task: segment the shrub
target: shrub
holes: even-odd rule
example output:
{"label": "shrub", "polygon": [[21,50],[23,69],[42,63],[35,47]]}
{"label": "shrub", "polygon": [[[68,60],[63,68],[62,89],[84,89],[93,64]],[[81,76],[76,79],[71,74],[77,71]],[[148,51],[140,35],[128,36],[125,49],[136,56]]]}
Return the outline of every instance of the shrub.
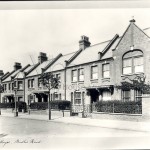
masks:
{"label": "shrub", "polygon": [[[21,101],[20,102],[16,102],[16,105],[18,109],[18,111],[22,111],[23,108],[26,112],[27,106],[26,108],[26,103]],[[15,102],[11,102],[9,103],[0,103],[0,108],[15,108]]]}
{"label": "shrub", "polygon": [[133,114],[138,113],[142,113],[142,106],[141,101],[135,102],[134,101],[124,102],[116,100],[112,101],[100,101],[95,104],[95,107],[98,112],[102,112],[117,113],[128,113]]}
{"label": "shrub", "polygon": [[[70,109],[70,101],[64,100],[55,100],[57,101],[53,101],[49,102],[51,103],[51,109],[63,110],[67,110]],[[30,106],[31,109],[35,109],[42,110],[48,109],[48,102],[34,102],[36,103],[31,103]]]}

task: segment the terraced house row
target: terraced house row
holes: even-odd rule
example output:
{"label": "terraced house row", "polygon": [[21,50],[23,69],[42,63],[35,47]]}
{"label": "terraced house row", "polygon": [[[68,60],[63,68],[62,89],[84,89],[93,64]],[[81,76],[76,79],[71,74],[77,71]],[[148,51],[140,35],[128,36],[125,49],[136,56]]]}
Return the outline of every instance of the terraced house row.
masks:
{"label": "terraced house row", "polygon": [[[98,101],[118,100],[123,101],[138,101],[142,93],[140,90],[126,89],[124,90],[115,88],[116,85],[119,85],[123,82],[132,80],[138,76],[146,76],[146,82],[150,81],[150,46],[149,29],[142,30],[135,24],[135,20],[130,20],[129,25],[121,37],[117,34],[110,40],[100,43],[93,45],[91,45],[88,37],[82,36],[79,42],[79,49],[75,52],[64,55],[60,53],[59,55],[52,59],[48,59],[47,54],[40,52],[37,63],[33,65],[26,64],[23,68],[20,63],[15,63],[13,70],[2,75],[1,71],[1,81],[4,87],[4,93],[1,94],[1,98],[2,102],[10,102],[14,101],[14,96],[15,92],[16,92],[17,100],[20,101],[24,101],[28,104],[35,102],[48,102],[48,92],[47,88],[42,85],[39,78],[42,72],[53,72],[54,75],[58,77],[59,76],[60,83],[60,87],[57,89],[52,89],[50,97],[51,100],[71,100],[74,110],[75,111],[79,112],[83,104],[88,105],[92,104]],[[17,87],[18,90],[14,91],[14,87]]]}

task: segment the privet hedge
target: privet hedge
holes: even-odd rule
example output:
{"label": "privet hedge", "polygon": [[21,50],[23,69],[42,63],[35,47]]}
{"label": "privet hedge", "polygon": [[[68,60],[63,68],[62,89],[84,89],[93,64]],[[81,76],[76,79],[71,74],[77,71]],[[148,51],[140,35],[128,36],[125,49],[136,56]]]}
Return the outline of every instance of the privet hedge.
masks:
{"label": "privet hedge", "polygon": [[141,114],[142,112],[142,105],[141,101],[135,102],[134,101],[124,102],[116,100],[112,101],[100,101],[94,104],[93,106],[93,110],[99,112],[117,113],[122,113],[137,114]]}
{"label": "privet hedge", "polygon": [[[64,110],[69,110],[70,108],[70,104],[71,106],[70,101],[64,100],[55,100],[57,101],[53,101],[49,102],[51,103],[51,109]],[[48,109],[48,102],[34,102],[36,103],[31,103],[30,106],[31,109],[35,109],[42,110]]]}
{"label": "privet hedge", "polygon": [[[9,103],[0,103],[0,108],[15,108],[15,102],[11,102]],[[23,108],[26,112],[27,106],[26,108],[26,103],[24,102],[16,102],[16,105],[19,111],[22,111]]]}

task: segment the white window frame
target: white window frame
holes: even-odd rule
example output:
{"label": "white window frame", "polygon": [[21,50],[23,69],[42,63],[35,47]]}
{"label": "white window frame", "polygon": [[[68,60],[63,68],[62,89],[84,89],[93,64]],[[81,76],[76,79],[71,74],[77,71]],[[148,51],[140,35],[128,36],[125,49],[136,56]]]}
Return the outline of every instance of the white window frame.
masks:
{"label": "white window frame", "polygon": [[[78,75],[79,81],[84,81],[84,68],[79,68],[78,71]],[[83,74],[80,73],[83,71]]]}
{"label": "white window frame", "polygon": [[[96,65],[92,66],[91,67],[91,79],[93,80],[97,80],[98,78],[98,66]],[[97,68],[97,72],[93,73],[93,68]]]}
{"label": "white window frame", "polygon": [[[102,64],[102,74],[103,78],[110,78],[110,63],[106,63],[106,64]],[[107,64],[108,66],[109,69],[108,70],[104,70],[104,68]],[[107,71],[108,75],[108,76],[105,74]]]}
{"label": "white window frame", "polygon": [[[74,104],[77,105],[81,105],[82,103],[82,93],[81,92],[74,92]],[[76,97],[76,95],[77,93],[80,94],[80,97]]]}
{"label": "white window frame", "polygon": [[[78,81],[77,76],[77,69],[76,69],[72,70],[72,83],[73,82],[77,82]],[[73,76],[74,75],[73,72],[75,72],[76,76]]]}

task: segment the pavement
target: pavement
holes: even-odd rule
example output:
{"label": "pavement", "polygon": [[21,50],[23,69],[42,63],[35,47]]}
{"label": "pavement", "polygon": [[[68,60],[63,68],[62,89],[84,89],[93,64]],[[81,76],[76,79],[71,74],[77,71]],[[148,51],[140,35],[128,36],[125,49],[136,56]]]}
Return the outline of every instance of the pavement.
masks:
{"label": "pavement", "polygon": [[[117,129],[126,130],[150,132],[150,122],[137,122],[117,120],[99,119],[86,118],[82,118],[75,116],[67,117],[69,116],[65,117],[58,115],[60,116],[54,116],[52,111],[52,119],[50,120],[48,120],[48,115],[30,114],[30,115],[27,113],[19,113],[18,117],[15,118],[22,119],[28,119],[39,120],[46,121],[57,122],[69,124],[83,125],[90,126],[94,126],[106,128]],[[2,112],[1,116],[0,117],[14,117],[14,113]]]}

